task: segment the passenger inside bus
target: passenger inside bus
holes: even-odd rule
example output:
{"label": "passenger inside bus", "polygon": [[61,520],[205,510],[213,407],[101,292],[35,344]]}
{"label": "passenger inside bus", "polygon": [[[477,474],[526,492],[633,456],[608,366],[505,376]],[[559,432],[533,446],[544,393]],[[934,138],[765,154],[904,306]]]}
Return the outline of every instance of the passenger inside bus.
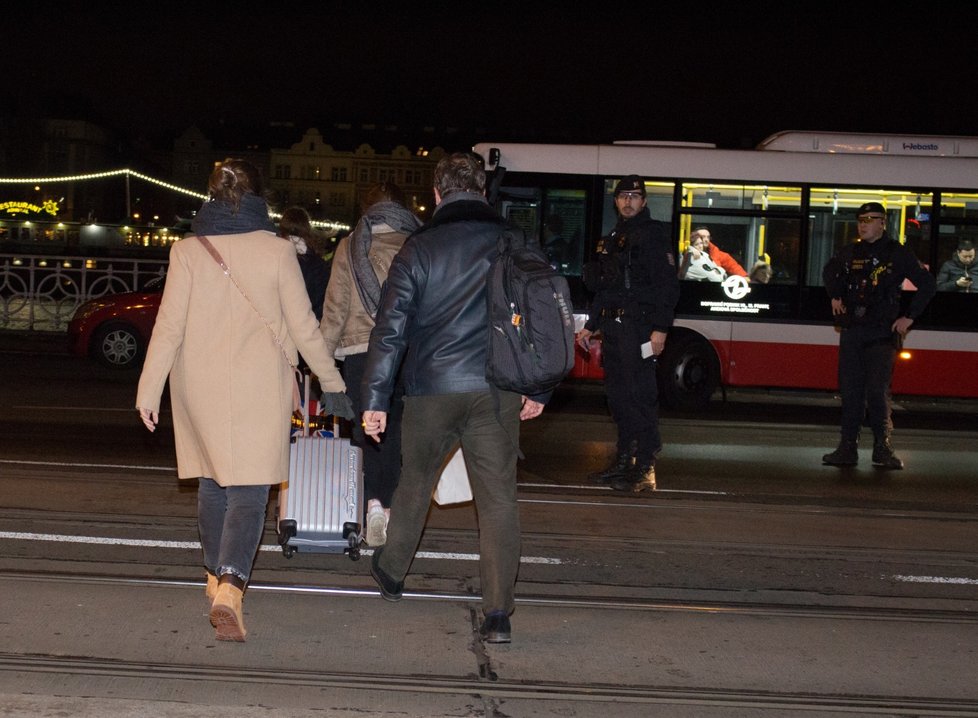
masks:
{"label": "passenger inside bus", "polygon": [[710,230],[706,227],[696,227],[691,234],[691,243],[698,237],[702,239],[709,257],[712,262],[724,270],[728,274],[732,274],[746,277],[748,273],[732,256],[712,243]]}
{"label": "passenger inside bus", "polygon": [[937,287],[939,291],[953,291],[969,293],[975,291],[973,285],[974,277],[978,275],[978,270],[975,265],[976,251],[974,243],[968,239],[961,239],[958,244],[953,257],[942,265],[937,276]]}
{"label": "passenger inside bus", "polygon": [[749,274],[749,282],[753,284],[768,284],[771,280],[773,275],[773,271],[769,263],[762,261],[757,261],[752,267]]}
{"label": "passenger inside bus", "polygon": [[728,273],[713,262],[708,255],[704,238],[695,232],[692,235],[690,244],[683,256],[679,271],[679,278],[685,280],[722,282],[726,277]]}

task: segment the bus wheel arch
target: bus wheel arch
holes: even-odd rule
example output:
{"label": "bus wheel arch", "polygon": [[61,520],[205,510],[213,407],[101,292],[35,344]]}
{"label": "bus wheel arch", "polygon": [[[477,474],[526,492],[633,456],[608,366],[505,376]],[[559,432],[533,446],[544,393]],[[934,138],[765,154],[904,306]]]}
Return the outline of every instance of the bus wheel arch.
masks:
{"label": "bus wheel arch", "polygon": [[713,394],[720,385],[720,363],[715,349],[705,337],[688,329],[674,327],[670,331],[664,350],[657,363],[657,372],[660,400],[666,407],[681,410],[697,410],[705,408]]}

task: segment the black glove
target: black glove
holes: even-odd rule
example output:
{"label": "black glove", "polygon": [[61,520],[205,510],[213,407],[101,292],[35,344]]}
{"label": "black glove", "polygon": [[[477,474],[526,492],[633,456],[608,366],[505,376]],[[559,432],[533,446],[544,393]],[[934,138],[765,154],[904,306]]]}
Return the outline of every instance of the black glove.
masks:
{"label": "black glove", "polygon": [[324,414],[336,416],[350,420],[354,419],[355,415],[352,403],[348,396],[344,393],[340,392],[325,392],[321,394],[320,405],[321,409]]}

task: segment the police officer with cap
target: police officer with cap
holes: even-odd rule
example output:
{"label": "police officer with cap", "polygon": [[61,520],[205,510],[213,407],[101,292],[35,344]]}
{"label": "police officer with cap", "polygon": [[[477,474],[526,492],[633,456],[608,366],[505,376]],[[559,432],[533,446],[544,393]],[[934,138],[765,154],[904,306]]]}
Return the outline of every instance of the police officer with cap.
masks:
{"label": "police officer with cap", "polygon": [[[858,464],[858,442],[861,425],[865,416],[874,434],[873,465],[885,469],[903,469],[903,462],[894,454],[890,441],[892,427],[889,388],[897,350],[914,321],[921,315],[936,291],[936,281],[910,250],[886,233],[886,210],[879,202],[867,202],[859,207],[857,214],[858,240],[842,247],[823,269],[823,278],[831,303],[832,313],[840,327],[840,339],[838,373],[842,406],[841,439],[837,450],[823,456],[823,463],[835,466],[852,466]],[[901,302],[901,286],[907,278],[918,288],[905,310]]]}
{"label": "police officer with cap", "polygon": [[[663,351],[679,295],[679,284],[674,253],[670,245],[669,225],[651,218],[647,204],[645,182],[641,177],[630,175],[620,180],[613,191],[619,221],[609,235],[599,240],[596,259],[587,264],[584,271],[585,284],[594,295],[588,320],[576,340],[587,351],[593,334],[601,333],[607,400],[618,431],[617,454],[609,467],[590,476],[591,481],[608,484],[620,491],[654,491],[656,487],[655,459],[662,446],[658,423],[658,402],[656,378],[656,359]],[[643,356],[642,344],[651,344],[651,355]]]}

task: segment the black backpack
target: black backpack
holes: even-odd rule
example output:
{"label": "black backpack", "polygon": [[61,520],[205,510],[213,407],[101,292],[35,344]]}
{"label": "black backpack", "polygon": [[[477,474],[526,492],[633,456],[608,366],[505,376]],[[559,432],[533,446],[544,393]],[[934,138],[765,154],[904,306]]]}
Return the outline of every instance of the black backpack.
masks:
{"label": "black backpack", "polygon": [[499,254],[492,260],[487,274],[489,326],[486,378],[496,388],[531,396],[552,391],[574,367],[574,322],[568,282],[552,268],[537,243],[529,243],[520,229],[507,229],[499,238]]}

